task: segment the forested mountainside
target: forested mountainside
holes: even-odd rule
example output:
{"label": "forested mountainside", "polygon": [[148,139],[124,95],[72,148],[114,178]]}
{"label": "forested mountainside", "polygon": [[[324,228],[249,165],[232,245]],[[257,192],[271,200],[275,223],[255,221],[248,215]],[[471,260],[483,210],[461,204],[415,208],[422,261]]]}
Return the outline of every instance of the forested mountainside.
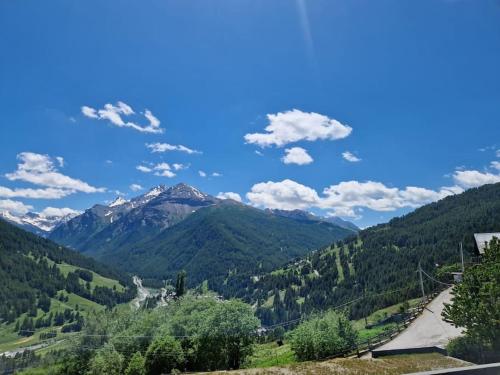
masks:
{"label": "forested mountainside", "polygon": [[[407,215],[393,219],[389,222],[360,231],[358,235],[342,241],[337,241],[328,247],[313,253],[284,267],[268,273],[253,273],[231,275],[226,281],[223,292],[225,296],[239,297],[258,305],[258,314],[265,324],[293,319],[303,314],[341,304],[363,296],[371,296],[349,306],[352,318],[359,318],[376,309],[419,295],[418,276],[416,272],[419,262],[427,273],[434,276],[440,267],[460,262],[458,243],[463,242],[466,257],[473,255],[474,249],[473,233],[478,232],[500,231],[500,183],[471,189],[461,194],[449,197],[422,207]],[[438,285],[426,279],[425,286],[428,290]]]}
{"label": "forested mountainside", "polygon": [[50,234],[49,238],[55,241],[98,257],[101,252],[146,239],[156,235],[163,230],[179,222],[197,210],[220,202],[220,200],[207,194],[201,192],[197,189],[182,183],[171,187],[160,185],[153,188],[148,192],[129,201],[119,198],[108,206],[98,204],[87,210],[82,214],[60,225]]}
{"label": "forested mountainside", "polygon": [[189,285],[193,286],[207,279],[211,289],[220,290],[225,278],[230,274],[237,274],[251,270],[258,272],[268,271],[287,262],[291,259],[301,256],[336,239],[344,238],[355,232],[326,222],[295,220],[276,215],[228,200],[216,205],[198,210],[179,223],[166,229],[156,236],[139,242],[107,250],[99,254],[98,258],[105,262],[112,263],[125,270],[137,273],[146,277],[166,279],[173,278],[179,270],[187,270]]}
{"label": "forested mountainside", "polygon": [[[0,322],[12,322],[22,314],[27,312],[31,316],[37,316],[37,309],[41,308],[45,312],[49,311],[52,299],[65,295],[72,294],[105,306],[110,306],[130,300],[135,294],[135,288],[127,275],[71,250],[65,248],[50,241],[23,230],[1,219],[0,222]],[[117,280],[113,287],[90,284],[94,275],[107,280]],[[115,285],[120,285],[119,290]]]}
{"label": "forested mountainside", "polygon": [[163,279],[173,279],[178,271],[185,269],[188,273],[188,282],[191,287],[207,279],[211,288],[219,291],[228,274],[237,274],[243,271],[263,272],[268,271],[310,251],[358,232],[345,222],[341,226],[300,211],[294,212],[261,210],[230,200],[223,200],[213,197],[185,184],[179,184],[172,187],[159,186],[149,192],[130,201],[120,200],[107,206],[97,205],[69,221],[58,226],[49,238],[79,250],[100,260],[129,272],[137,273],[146,278]]}

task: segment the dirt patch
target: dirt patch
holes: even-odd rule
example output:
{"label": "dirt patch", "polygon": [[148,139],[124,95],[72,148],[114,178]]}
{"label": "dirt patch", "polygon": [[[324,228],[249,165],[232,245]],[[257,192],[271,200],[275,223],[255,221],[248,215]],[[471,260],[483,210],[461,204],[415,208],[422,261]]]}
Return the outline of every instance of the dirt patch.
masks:
{"label": "dirt patch", "polygon": [[213,372],[212,374],[260,375],[290,375],[294,374],[315,375],[368,375],[373,374],[397,375],[412,372],[427,371],[455,367],[461,367],[469,365],[469,363],[434,353],[430,354],[403,355],[373,359],[343,358],[330,360],[319,362],[307,362],[281,367],[273,367],[262,369],[249,369],[234,371]]}

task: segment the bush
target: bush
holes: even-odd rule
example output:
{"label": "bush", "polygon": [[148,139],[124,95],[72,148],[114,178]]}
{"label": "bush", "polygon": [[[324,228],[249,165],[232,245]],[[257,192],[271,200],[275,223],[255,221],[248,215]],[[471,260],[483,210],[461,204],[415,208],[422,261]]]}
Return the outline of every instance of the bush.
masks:
{"label": "bush", "polygon": [[145,367],[145,360],[143,356],[142,356],[140,352],[136,352],[132,357],[125,372],[125,375],[144,375],[146,374]]}
{"label": "bush", "polygon": [[91,360],[89,364],[89,371],[86,373],[89,375],[99,375],[103,374],[110,375],[122,375],[123,360],[123,356],[116,351],[112,345],[107,344],[98,350],[96,354]]}
{"label": "bush", "polygon": [[449,356],[457,358],[474,363],[481,363],[481,353],[483,349],[483,345],[472,338],[467,336],[463,336],[451,340],[448,344],[446,348]]}
{"label": "bush", "polygon": [[357,335],[350,322],[344,315],[330,311],[322,316],[313,318],[301,324],[289,334],[292,349],[299,360],[311,360],[324,358],[332,355],[339,354],[354,347]]}
{"label": "bush", "polygon": [[155,339],[148,348],[145,358],[145,367],[148,374],[155,375],[159,375],[165,373],[170,373],[174,369],[184,367],[184,355],[180,343],[170,336],[163,336]]}

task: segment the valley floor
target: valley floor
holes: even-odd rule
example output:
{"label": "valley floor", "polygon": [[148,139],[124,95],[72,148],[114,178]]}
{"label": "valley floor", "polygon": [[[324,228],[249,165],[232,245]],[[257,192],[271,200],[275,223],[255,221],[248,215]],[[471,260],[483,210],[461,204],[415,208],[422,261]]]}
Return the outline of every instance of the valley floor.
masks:
{"label": "valley floor", "polygon": [[318,362],[303,362],[285,366],[264,368],[257,368],[223,372],[212,372],[213,375],[222,374],[247,375],[280,375],[303,374],[325,375],[330,374],[334,375],[338,374],[345,375],[377,375],[381,374],[390,375],[396,375],[422,371],[426,371],[456,367],[464,367],[471,364],[454,358],[444,356],[436,353],[428,354],[403,355],[386,357],[375,359],[339,358]]}

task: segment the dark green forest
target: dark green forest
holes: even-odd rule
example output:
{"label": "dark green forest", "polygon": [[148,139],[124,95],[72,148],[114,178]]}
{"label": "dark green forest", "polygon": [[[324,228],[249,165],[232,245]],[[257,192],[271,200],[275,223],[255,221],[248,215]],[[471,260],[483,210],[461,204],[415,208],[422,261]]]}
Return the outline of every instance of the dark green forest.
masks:
{"label": "dark green forest", "polygon": [[[129,300],[135,296],[135,288],[126,274],[115,270],[94,260],[16,227],[0,219],[0,286],[0,321],[12,322],[24,312],[33,317],[37,315],[38,307],[47,313],[50,308],[50,298],[58,298],[58,291],[72,293],[103,305],[110,307]],[[85,285],[85,280],[90,281],[93,274],[87,270],[91,270],[103,276],[117,280],[126,287],[123,292],[100,286],[91,289]],[[57,265],[63,262],[81,268],[74,272],[70,272],[65,276],[60,270]],[[30,322],[28,317],[25,324],[30,328]],[[77,321],[78,317],[73,316],[71,321]]]}
{"label": "dark green forest", "polygon": [[179,223],[166,229],[154,237],[112,248],[105,247],[99,254],[94,254],[97,259],[130,272],[137,273],[146,278],[167,279],[174,280],[178,271],[185,270],[188,274],[188,286],[193,287],[207,279],[210,289],[219,291],[227,275],[249,271],[256,272],[265,272],[283,264],[296,257],[304,255],[337,239],[344,238],[356,232],[324,221],[310,220],[295,220],[239,204],[223,202],[217,205],[200,209]]}
{"label": "dark green forest", "polygon": [[[472,189],[465,192],[422,207],[404,216],[393,219],[389,222],[360,231],[358,236],[351,237],[308,255],[270,273],[242,273],[228,275],[222,290],[223,296],[240,298],[251,303],[257,303],[257,314],[265,325],[294,319],[309,313],[326,309],[362,297],[363,299],[350,305],[349,311],[352,318],[360,318],[377,309],[421,295],[416,270],[420,261],[424,270],[431,275],[437,275],[442,267],[460,262],[459,243],[463,243],[466,260],[474,256],[474,232],[500,231],[500,183]],[[426,278],[425,289],[431,291],[439,286]]]}

